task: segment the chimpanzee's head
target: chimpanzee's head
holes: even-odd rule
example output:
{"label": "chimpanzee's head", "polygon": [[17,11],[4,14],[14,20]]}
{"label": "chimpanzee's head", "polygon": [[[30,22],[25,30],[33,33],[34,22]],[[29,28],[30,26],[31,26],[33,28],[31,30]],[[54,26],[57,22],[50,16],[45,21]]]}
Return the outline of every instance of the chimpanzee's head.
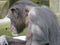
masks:
{"label": "chimpanzee's head", "polygon": [[10,8],[8,14],[9,19],[10,17],[11,23],[11,30],[10,31],[15,34],[18,33],[22,32],[24,28],[25,28],[28,23],[28,18],[27,20],[28,16],[28,12],[29,12],[27,9],[23,8],[23,9],[19,7],[16,8],[15,6],[14,8]]}
{"label": "chimpanzee's head", "polygon": [[[15,3],[14,5],[12,5],[12,7],[9,9],[8,16],[11,19],[11,31],[12,33],[16,34],[16,33],[19,33],[22,32],[23,30],[26,27],[26,25],[28,25],[29,19],[28,19],[28,13],[29,11],[32,7],[29,6],[37,6],[36,4],[29,0],[22,0]],[[28,6],[26,7],[26,6]],[[27,8],[28,7],[28,9]],[[28,9],[29,9],[29,10]]]}

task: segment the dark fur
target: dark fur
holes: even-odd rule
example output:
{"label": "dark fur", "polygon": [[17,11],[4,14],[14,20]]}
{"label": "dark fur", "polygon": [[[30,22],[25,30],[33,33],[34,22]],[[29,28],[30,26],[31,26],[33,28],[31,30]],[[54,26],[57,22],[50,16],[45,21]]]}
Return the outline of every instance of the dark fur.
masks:
{"label": "dark fur", "polygon": [[[59,42],[60,40],[57,39],[60,38],[59,34],[60,36],[59,32],[60,34],[60,32],[58,23],[56,15],[49,9],[51,8],[45,7],[41,6],[43,7],[36,7],[32,8],[28,15],[29,19],[29,26],[28,24],[29,28],[29,31],[30,29],[32,33],[32,37],[30,34],[31,38],[29,39],[32,39],[27,41],[27,45],[30,43],[32,45],[60,45]],[[28,34],[29,34],[29,33],[28,32]]]}

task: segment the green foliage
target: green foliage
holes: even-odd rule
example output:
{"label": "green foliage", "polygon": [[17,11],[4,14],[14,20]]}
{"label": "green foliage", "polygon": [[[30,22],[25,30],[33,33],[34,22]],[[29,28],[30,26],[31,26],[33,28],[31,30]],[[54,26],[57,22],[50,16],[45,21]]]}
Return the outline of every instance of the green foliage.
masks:
{"label": "green foliage", "polygon": [[[0,37],[2,35],[13,36],[9,30],[10,30],[10,23],[8,22],[6,23],[0,23]],[[19,35],[25,35],[26,33],[26,27],[23,32],[17,35],[21,36]]]}
{"label": "green foliage", "polygon": [[41,1],[37,0],[30,0],[39,5],[41,5]]}
{"label": "green foliage", "polygon": [[27,29],[25,27],[24,31],[17,35],[23,36],[21,35],[26,35]]}
{"label": "green foliage", "polygon": [[[49,0],[30,0],[32,1],[40,6],[41,5],[45,5],[49,6]],[[15,2],[19,0],[12,0],[14,1],[10,0],[9,0],[9,4],[10,2],[9,7],[11,7],[11,5],[15,3]]]}
{"label": "green foliage", "polygon": [[9,23],[0,23],[0,35],[8,35],[12,36],[10,32],[9,33],[10,26],[9,28]]}
{"label": "green foliage", "polygon": [[46,5],[49,6],[49,0],[32,0],[32,1],[40,6],[42,5]]}
{"label": "green foliage", "polygon": [[17,1],[19,0],[9,0],[9,7],[13,6],[11,5],[13,4]]}

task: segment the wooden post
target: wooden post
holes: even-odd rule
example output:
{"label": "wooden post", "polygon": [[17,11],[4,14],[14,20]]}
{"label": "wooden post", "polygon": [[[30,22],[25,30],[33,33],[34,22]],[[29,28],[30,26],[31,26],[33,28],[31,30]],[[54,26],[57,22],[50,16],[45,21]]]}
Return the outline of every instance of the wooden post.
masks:
{"label": "wooden post", "polygon": [[50,2],[50,8],[55,12],[59,12],[59,0],[49,0]]}
{"label": "wooden post", "polygon": [[4,1],[1,0],[0,3],[0,18],[4,18],[7,14],[8,8],[8,0],[2,0]]}

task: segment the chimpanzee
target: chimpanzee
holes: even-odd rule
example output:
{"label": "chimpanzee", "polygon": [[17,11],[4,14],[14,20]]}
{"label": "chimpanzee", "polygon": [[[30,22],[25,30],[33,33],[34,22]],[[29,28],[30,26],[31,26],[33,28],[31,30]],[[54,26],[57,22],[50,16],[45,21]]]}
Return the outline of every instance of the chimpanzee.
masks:
{"label": "chimpanzee", "polygon": [[[15,41],[19,42],[20,41],[20,45],[22,45],[22,43],[25,45],[60,45],[60,32],[59,27],[56,16],[50,9],[50,8],[42,6],[40,7],[33,3],[28,0],[24,1],[24,0],[20,1],[19,3],[19,1],[16,3],[9,9],[8,16],[11,20],[11,32],[15,34],[22,32],[25,27],[27,27],[28,28],[26,37],[26,41],[22,41],[14,39],[12,38],[11,40],[11,38],[6,36],[7,41],[10,42],[8,41],[13,42],[17,42]],[[13,45],[16,43],[12,44]]]}
{"label": "chimpanzee", "polygon": [[[22,32],[25,27],[29,27],[27,26],[28,24],[28,18],[27,20],[28,16],[29,9],[30,11],[33,6],[38,6],[36,4],[29,0],[19,0],[19,1],[12,5],[8,12],[7,17],[10,18],[11,22],[11,27],[10,25],[11,30],[9,31],[11,31],[13,35],[18,33]],[[23,45],[27,42],[22,40],[17,40],[7,36],[3,36],[9,41],[7,42],[11,45],[17,45],[21,44],[22,45]],[[19,44],[17,44],[15,44],[15,43],[16,42],[17,43]],[[14,44],[13,43],[11,42],[14,42],[14,43]],[[11,39],[10,40],[10,38],[11,38]],[[2,40],[3,40],[3,39],[2,38]],[[21,42],[19,42],[19,41],[20,41]]]}

